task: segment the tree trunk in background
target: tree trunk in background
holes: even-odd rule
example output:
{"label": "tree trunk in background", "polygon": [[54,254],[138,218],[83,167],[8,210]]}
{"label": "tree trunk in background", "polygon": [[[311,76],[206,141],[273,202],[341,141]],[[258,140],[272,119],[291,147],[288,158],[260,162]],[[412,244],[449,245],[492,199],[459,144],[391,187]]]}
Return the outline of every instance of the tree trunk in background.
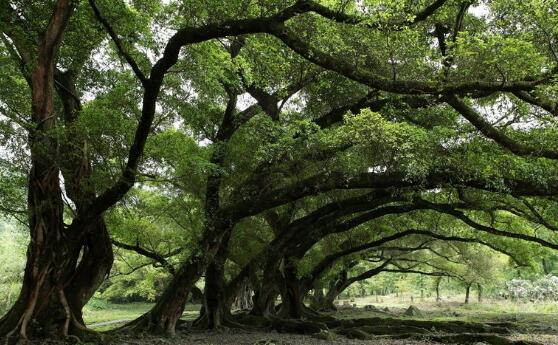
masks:
{"label": "tree trunk in background", "polygon": [[440,291],[440,287],[442,279],[442,277],[437,277],[439,278],[436,278],[435,288],[436,292],[436,302],[440,302],[441,300]]}
{"label": "tree trunk in background", "polygon": [[463,303],[467,304],[469,303],[470,297],[470,291],[472,284],[473,283],[467,283],[466,288],[465,302]]}
{"label": "tree trunk in background", "polygon": [[282,258],[276,251],[270,249],[270,253],[267,255],[260,285],[254,292],[253,301],[253,307],[250,313],[253,315],[262,316],[268,316],[275,313],[275,302],[280,291],[279,286],[281,283],[279,278],[280,274],[279,269]]}
{"label": "tree trunk in background", "polygon": [[325,295],[322,287],[314,287],[312,296],[311,297],[310,307],[315,310],[320,310],[324,303]]}
{"label": "tree trunk in background", "polygon": [[322,304],[319,310],[320,311],[335,311],[338,309],[337,308],[334,303],[335,299],[338,297],[341,292],[337,288],[336,284],[334,283],[333,283],[328,290],[328,291],[324,297]]}
{"label": "tree trunk in background", "polygon": [[234,308],[241,310],[251,310],[253,306],[252,295],[252,291],[251,286],[248,279],[245,279],[235,294],[236,296],[234,303]]}
{"label": "tree trunk in background", "polygon": [[334,280],[330,282],[328,291],[324,299],[324,302],[320,310],[321,311],[336,311],[337,307],[334,304],[335,299],[339,296],[339,294],[343,292],[350,284],[348,280],[348,269],[342,269]]}
{"label": "tree trunk in background", "polygon": [[252,307],[250,314],[257,316],[267,316],[275,314],[275,302],[279,293],[277,288],[275,286],[270,290],[263,290],[263,289],[255,291],[252,300],[253,300]]}
{"label": "tree trunk in background", "polygon": [[477,284],[477,299],[479,303],[482,302],[482,295],[483,291],[482,286],[481,284]]}
{"label": "tree trunk in background", "polygon": [[189,302],[193,304],[203,304],[204,300],[204,298],[203,291],[196,286],[194,286],[191,291]]}
{"label": "tree trunk in background", "polygon": [[547,261],[544,257],[542,260],[542,268],[545,275],[547,275],[551,273],[551,270]]}

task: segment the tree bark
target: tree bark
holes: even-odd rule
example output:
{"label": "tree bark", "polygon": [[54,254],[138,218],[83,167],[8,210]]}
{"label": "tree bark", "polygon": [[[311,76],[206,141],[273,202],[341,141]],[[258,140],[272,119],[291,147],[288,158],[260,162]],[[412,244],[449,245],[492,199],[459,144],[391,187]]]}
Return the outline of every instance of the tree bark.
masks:
{"label": "tree bark", "polygon": [[324,298],[320,308],[319,311],[336,311],[337,309],[334,302],[341,292],[341,291],[338,290],[336,286],[330,286],[330,287]]}
{"label": "tree bark", "polygon": [[122,328],[137,331],[147,331],[156,334],[165,334],[169,336],[174,336],[175,332],[176,324],[182,315],[189,295],[195,284],[205,272],[213,260],[219,249],[222,238],[232,227],[227,221],[221,221],[217,215],[207,223],[201,239],[194,254],[190,256],[187,262],[183,263],[177,271],[159,299],[152,309],[127,325]]}
{"label": "tree bark", "polygon": [[[253,307],[252,295],[252,291],[249,279],[244,279],[242,283],[238,287],[238,288],[234,290],[234,301],[232,305],[236,309],[244,311],[249,310]],[[232,308],[227,309],[231,310]]]}
{"label": "tree bark", "polygon": [[437,277],[439,278],[436,278],[435,288],[436,292],[436,302],[440,302],[441,300],[440,291],[440,287],[442,279],[442,277]]}
{"label": "tree bark", "polygon": [[278,280],[280,275],[279,268],[282,258],[278,251],[271,247],[268,251],[260,285],[256,290],[253,297],[253,307],[251,311],[251,315],[262,316],[267,316],[275,314],[275,302],[280,291],[279,286],[280,282]]}
{"label": "tree bark", "polygon": [[473,283],[467,283],[466,285],[466,289],[465,302],[463,303],[467,304],[469,303],[470,297],[470,291],[472,284]]}
{"label": "tree bark", "polygon": [[[91,162],[88,156],[87,144],[82,135],[76,128],[76,122],[81,111],[81,104],[75,84],[75,76],[72,71],[56,72],[56,79],[59,86],[56,89],[63,105],[63,114],[66,136],[60,150],[61,154],[61,171],[64,178],[66,192],[69,198],[74,202],[78,215],[84,213],[88,207],[96,199],[96,192],[89,180],[92,174]],[[113,252],[110,237],[103,216],[100,216],[81,230],[85,235],[81,241],[81,245],[74,251],[75,265],[68,267],[67,277],[72,277],[65,290],[69,306],[77,321],[84,326],[82,315],[82,309],[102,283],[110,271],[113,261]]]}
{"label": "tree bark", "polygon": [[228,243],[231,235],[230,231],[225,235],[214,259],[208,266],[206,270],[205,279],[203,313],[196,323],[199,327],[210,329],[215,329],[224,326],[226,320],[230,313],[230,309],[231,305],[227,303],[227,293],[226,295],[224,272],[225,274],[225,264],[228,254]]}
{"label": "tree bark", "polygon": [[483,289],[481,284],[479,283],[477,283],[477,299],[479,303],[482,302],[482,297],[483,299],[482,293],[483,295]]}
{"label": "tree bark", "polygon": [[23,280],[23,285],[16,303],[0,321],[0,338],[14,336],[24,340],[28,339],[33,320],[45,320],[39,317],[51,301],[57,301],[64,311],[62,315],[51,315],[50,321],[58,325],[53,329],[43,323],[41,329],[34,327],[32,332],[64,337],[68,335],[68,331],[73,319],[65,293],[65,269],[71,262],[73,252],[77,245],[75,235],[65,231],[63,219],[64,208],[59,178],[58,154],[58,141],[53,132],[56,125],[54,110],[53,94],[55,57],[63,34],[73,10],[73,3],[68,0],[58,0],[55,5],[47,27],[38,45],[36,63],[32,68],[30,79],[32,102],[32,120],[37,126],[29,135],[29,143],[31,154],[31,167],[28,180],[28,199],[29,227],[31,240],[27,252],[27,260]]}
{"label": "tree bark", "polygon": [[280,314],[281,316],[293,319],[300,319],[304,314],[305,307],[303,301],[303,297],[301,281],[297,276],[296,268],[292,260],[288,259],[284,263],[283,274],[284,272],[284,287],[281,292],[281,296],[282,302]]}

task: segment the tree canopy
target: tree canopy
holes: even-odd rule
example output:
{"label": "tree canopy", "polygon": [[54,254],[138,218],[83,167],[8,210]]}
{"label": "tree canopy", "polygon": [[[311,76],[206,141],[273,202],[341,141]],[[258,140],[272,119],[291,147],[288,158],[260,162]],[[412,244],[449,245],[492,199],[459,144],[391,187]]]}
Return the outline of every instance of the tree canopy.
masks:
{"label": "tree canopy", "polygon": [[[20,296],[0,321],[0,338],[87,335],[81,310],[99,288],[106,298],[118,298],[130,277],[144,283],[131,293],[156,301],[151,310],[122,329],[172,334],[193,291],[203,287],[203,310],[196,323],[209,329],[232,324],[231,306],[248,284],[254,292],[252,315],[300,319],[317,313],[303,302],[314,291],[329,289],[319,308],[330,309],[334,298],[354,283],[382,274],[417,274],[434,277],[451,277],[467,286],[489,284],[502,267],[538,267],[549,274],[558,244],[558,134],[557,129],[558,13],[552,1],[371,0],[159,1],[58,0],[40,1],[0,0],[0,189],[0,213],[26,227],[30,240]],[[20,269],[21,263],[10,261],[7,270]],[[282,307],[274,308],[279,295]]]}

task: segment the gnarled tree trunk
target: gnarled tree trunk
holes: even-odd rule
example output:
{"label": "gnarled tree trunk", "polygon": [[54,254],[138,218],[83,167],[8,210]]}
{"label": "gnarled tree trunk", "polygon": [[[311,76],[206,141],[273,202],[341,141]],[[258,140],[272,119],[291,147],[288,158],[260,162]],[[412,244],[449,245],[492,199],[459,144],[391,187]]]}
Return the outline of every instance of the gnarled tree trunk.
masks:
{"label": "gnarled tree trunk", "polygon": [[[33,330],[39,333],[60,336],[66,336],[73,319],[65,291],[65,269],[71,263],[74,250],[79,244],[75,234],[69,233],[64,229],[63,216],[64,209],[59,178],[58,153],[58,141],[54,133],[56,122],[53,99],[54,71],[55,57],[65,28],[73,11],[73,3],[68,0],[59,0],[55,4],[52,16],[38,46],[36,62],[29,77],[32,94],[32,120],[37,126],[29,135],[29,140],[31,155],[31,169],[29,173],[28,192],[28,204],[30,235],[30,242],[27,252],[27,259],[22,288],[15,304],[0,321],[0,337],[8,337],[16,336],[22,339],[28,339],[29,329],[34,320],[46,320],[40,316],[52,300],[62,305],[63,315],[51,315],[50,320],[60,327],[50,328],[48,324],[41,323]],[[57,323],[58,318],[64,322]]]}
{"label": "gnarled tree trunk", "polygon": [[165,334],[169,336],[174,336],[177,323],[183,313],[189,295],[195,284],[205,272],[214,259],[216,254],[219,249],[222,238],[232,226],[225,221],[221,221],[217,216],[207,222],[203,236],[198,245],[196,252],[191,256],[187,262],[183,263],[174,276],[153,308],[149,311],[122,328],[137,331],[146,331],[157,334]]}
{"label": "gnarled tree trunk", "polygon": [[209,265],[206,270],[205,279],[204,296],[203,313],[196,322],[197,326],[210,329],[218,328],[222,326],[226,323],[226,319],[230,313],[230,306],[227,302],[227,295],[225,289],[225,282],[224,278],[225,268],[225,264],[228,254],[228,244],[230,237],[230,231],[223,239],[220,247],[214,259]]}
{"label": "gnarled tree trunk", "polygon": [[268,316],[275,313],[275,302],[280,291],[279,286],[280,275],[279,268],[282,258],[272,247],[267,254],[262,276],[261,282],[254,292],[252,309],[250,313],[257,316]]}
{"label": "gnarled tree trunk", "polygon": [[[69,198],[75,203],[77,215],[83,214],[96,197],[96,191],[89,181],[92,174],[92,169],[87,150],[87,144],[82,135],[75,126],[82,108],[75,84],[75,74],[71,71],[55,73],[58,86],[56,89],[63,105],[63,115],[66,132],[66,137],[61,147],[61,171],[64,178],[66,192]],[[103,217],[101,216],[86,225],[83,229],[79,229],[84,235],[79,246],[74,253],[75,263],[67,268],[67,275],[71,280],[67,283],[66,294],[70,308],[78,323],[84,325],[82,314],[82,308],[90,299],[109,273],[113,262],[113,252],[109,234]]]}
{"label": "gnarled tree trunk", "polygon": [[282,300],[281,309],[279,313],[283,317],[295,319],[299,319],[304,316],[305,307],[303,301],[303,290],[301,282],[297,275],[296,268],[292,260],[286,259],[284,265],[283,271],[284,277],[284,287],[281,292],[281,298]]}

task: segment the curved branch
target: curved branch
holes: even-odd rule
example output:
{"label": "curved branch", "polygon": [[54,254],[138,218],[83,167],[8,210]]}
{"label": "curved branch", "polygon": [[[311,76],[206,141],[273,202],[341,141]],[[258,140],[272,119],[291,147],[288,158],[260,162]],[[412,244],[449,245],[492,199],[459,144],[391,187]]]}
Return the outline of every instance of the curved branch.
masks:
{"label": "curved branch", "polygon": [[155,252],[146,249],[142,247],[138,244],[134,245],[127,244],[116,240],[115,239],[111,239],[112,244],[118,247],[126,250],[133,251],[140,255],[144,256],[153,260],[161,264],[167,271],[173,275],[176,273],[174,266],[168,262],[167,258],[178,254],[182,251],[182,247],[177,249],[164,256]]}
{"label": "curved branch", "polygon": [[476,111],[455,95],[444,95],[444,100],[464,117],[484,135],[515,154],[521,156],[525,156],[542,157],[552,159],[558,159],[558,151],[548,150],[544,148],[535,148],[516,141],[497,129],[487,121]]}
{"label": "curved branch", "polygon": [[106,18],[103,17],[101,13],[94,0],[89,0],[90,7],[92,8],[95,18],[100,22],[111,38],[115,45],[119,54],[123,57],[131,68],[134,73],[141,83],[145,85],[148,80],[135,60],[131,55],[124,47],[122,42],[113,28]]}
{"label": "curved branch", "polygon": [[505,231],[478,223],[469,217],[463,212],[445,204],[440,204],[432,203],[422,199],[415,201],[418,203],[426,206],[438,212],[453,216],[468,225],[477,230],[495,235],[522,240],[539,244],[547,248],[558,249],[558,244],[550,242],[534,236],[518,233]]}
{"label": "curved branch", "polygon": [[338,73],[352,80],[376,89],[401,94],[414,94],[418,95],[425,94],[437,95],[448,94],[462,94],[481,91],[489,93],[501,91],[511,92],[516,91],[528,91],[540,84],[548,81],[552,74],[556,73],[556,69],[542,75],[515,81],[477,81],[458,83],[448,83],[440,81],[396,80],[384,77],[368,70],[359,69],[352,63],[327,54],[313,47],[306,41],[302,39],[293,31],[281,23],[272,23],[266,31],[277,37],[290,48],[309,61],[321,67]]}

